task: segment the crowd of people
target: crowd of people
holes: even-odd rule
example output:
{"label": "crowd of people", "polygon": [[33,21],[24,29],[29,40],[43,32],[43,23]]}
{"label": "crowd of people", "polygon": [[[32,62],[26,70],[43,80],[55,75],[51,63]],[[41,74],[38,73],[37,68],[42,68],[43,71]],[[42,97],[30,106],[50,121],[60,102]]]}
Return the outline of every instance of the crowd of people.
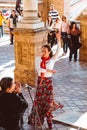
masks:
{"label": "crowd of people", "polygon": [[[52,75],[56,73],[56,70],[53,69],[57,58],[60,56],[61,42],[62,40],[63,44],[63,54],[64,56],[67,52],[68,46],[70,50],[69,59],[70,62],[72,60],[72,56],[74,53],[74,61],[77,61],[77,53],[79,41],[80,31],[75,22],[70,22],[68,21],[66,16],[64,15],[63,15],[61,20],[61,16],[60,18],[59,13],[54,9],[54,5],[52,4],[51,4],[49,13],[48,14],[47,23],[46,21],[46,26],[48,29],[49,30],[48,35],[48,44],[44,45],[41,49],[42,53],[42,56],[38,58],[37,59],[37,68],[38,77],[37,84],[36,93],[33,104],[31,112],[28,118],[28,123],[32,125],[33,127],[36,123],[37,126],[43,126],[45,118],[47,119],[48,128],[51,129],[52,129],[52,125],[53,111],[57,110],[58,108],[62,108],[64,104],[58,103],[54,100],[54,96],[52,80]],[[52,48],[54,44],[57,44],[57,49],[55,54],[53,56]],[[69,44],[74,44],[72,45]],[[73,50],[73,52],[71,51]],[[73,46],[73,49],[72,48]]]}
{"label": "crowd of people", "polygon": [[[50,8],[50,9],[46,23],[46,27],[47,27],[49,31],[48,34],[48,44],[42,46],[41,50],[42,52],[42,56],[38,58],[37,59],[37,63],[36,68],[38,76],[37,80],[36,93],[33,103],[32,109],[30,114],[28,117],[28,123],[32,126],[36,125],[40,127],[44,124],[45,117],[47,120],[47,122],[49,129],[52,129],[52,121],[53,115],[52,113],[59,108],[63,108],[63,104],[59,103],[56,102],[54,96],[52,79],[52,75],[56,73],[56,70],[53,69],[56,61],[60,54],[61,46],[61,41],[63,44],[63,55],[67,54],[68,46],[70,50],[69,59],[70,62],[72,59],[72,55],[74,55],[74,61],[77,61],[77,51],[79,47],[79,37],[81,33],[75,22],[72,22],[68,21],[66,16],[62,14],[62,18],[60,17],[58,12],[54,9],[54,5],[52,4],[51,3]],[[15,84],[12,78],[8,77],[5,77],[1,79],[0,84],[1,89],[0,94],[0,105],[1,103],[0,110],[0,122],[5,129],[6,127],[6,130],[20,130],[19,121],[23,115],[28,105],[27,101],[24,98],[21,92],[21,85],[18,83]],[[15,10],[12,10],[10,17],[7,23],[9,28],[10,34],[10,39],[12,45],[13,43],[13,34],[12,32],[17,25],[18,17]],[[2,33],[2,26],[3,26],[1,20],[5,20],[1,12],[0,13],[0,27]],[[57,49],[55,54],[53,56],[52,48],[56,43],[57,45]],[[18,5],[18,9],[16,6],[16,11],[20,11]],[[18,4],[20,5],[20,0]],[[0,34],[2,34],[3,37],[3,33]]]}
{"label": "crowd of people", "polygon": [[[77,61],[77,51],[81,44],[80,45],[79,39],[80,33],[81,35],[80,30],[77,26],[75,22],[74,23],[68,20],[66,15],[62,15],[62,17],[59,16],[59,12],[56,10],[55,9],[53,4],[50,5],[50,11],[49,9],[48,16],[46,22],[46,26],[48,30],[48,34],[47,38],[48,43],[51,47],[51,48],[56,44],[58,43],[56,42],[60,42],[62,43],[63,51],[63,55],[66,55],[67,53],[68,47],[70,52],[69,57],[69,61],[73,60],[72,59],[72,55],[74,55],[74,61]],[[11,12],[11,16],[10,14],[9,18],[5,19],[4,15],[3,15],[1,10],[0,12],[0,37],[3,37],[3,20],[6,23],[9,29],[10,37],[10,45],[13,45],[14,44],[13,33],[14,30],[17,26],[17,22],[22,20],[23,16],[23,9],[21,7],[21,0],[16,0],[16,3],[15,10],[12,10]],[[77,33],[76,35],[76,30],[79,30],[79,36]],[[40,12],[38,12],[38,17],[40,13],[40,18],[41,16]],[[78,39],[78,40],[72,40],[75,39],[73,38]],[[72,35],[74,35],[74,38],[73,37]],[[74,27],[71,26],[75,25],[74,26]],[[71,43],[72,41],[72,45]]]}
{"label": "crowd of people", "polygon": [[16,0],[16,4],[15,9],[14,9],[10,12],[12,13],[7,16],[9,17],[5,17],[3,13],[2,12],[1,10],[0,13],[0,38],[4,37],[3,36],[3,29],[4,31],[3,26],[4,21],[6,25],[9,29],[10,37],[10,45],[13,45],[14,43],[13,35],[14,37],[13,32],[14,30],[17,26],[17,22],[20,22],[22,20],[23,16],[23,9],[21,7],[21,0]]}
{"label": "crowd of people", "polygon": [[52,3],[50,6],[50,10],[48,14],[48,17],[46,22],[46,26],[49,31],[48,34],[48,43],[51,47],[51,48],[56,44],[58,43],[56,42],[61,42],[61,43],[63,47],[63,55],[66,55],[67,53],[68,47],[70,52],[69,57],[69,61],[73,60],[72,59],[72,55],[74,55],[74,61],[77,61],[77,50],[81,47],[81,43],[78,41],[80,41],[79,37],[81,33],[79,28],[77,26],[76,22],[72,21],[70,21],[68,20],[66,15],[62,15],[62,17],[60,17],[58,12],[56,12],[58,11],[54,9],[54,5]]}

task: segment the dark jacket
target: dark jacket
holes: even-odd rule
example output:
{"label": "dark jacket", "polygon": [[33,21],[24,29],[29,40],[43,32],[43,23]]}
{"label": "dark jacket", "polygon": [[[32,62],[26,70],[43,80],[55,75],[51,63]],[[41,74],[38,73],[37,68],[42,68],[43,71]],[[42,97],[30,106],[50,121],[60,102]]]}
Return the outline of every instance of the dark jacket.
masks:
{"label": "dark jacket", "polygon": [[79,41],[79,37],[81,33],[79,29],[80,28],[75,27],[77,28],[73,31],[71,29],[70,32],[69,37],[70,35],[69,42],[69,48],[71,53],[74,54],[77,50],[78,49],[81,47],[81,43]]}
{"label": "dark jacket", "polygon": [[22,116],[28,106],[28,104],[24,98],[22,94],[23,93],[17,94],[19,95],[12,93],[5,93],[1,92],[0,95],[0,117],[1,125],[5,128],[7,129],[5,130],[19,130],[20,128],[19,124],[19,120],[21,116],[21,114]]}

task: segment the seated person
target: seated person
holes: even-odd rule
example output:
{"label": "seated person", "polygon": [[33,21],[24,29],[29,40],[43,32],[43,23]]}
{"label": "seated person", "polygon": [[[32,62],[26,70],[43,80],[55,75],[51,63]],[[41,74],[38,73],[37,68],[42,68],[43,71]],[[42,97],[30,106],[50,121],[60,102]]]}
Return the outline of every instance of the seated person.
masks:
{"label": "seated person", "polygon": [[0,84],[1,91],[0,94],[0,124],[1,122],[0,126],[4,127],[7,130],[20,130],[20,128],[19,121],[21,117],[25,111],[28,106],[28,104],[24,98],[21,92],[21,87],[20,83],[15,84],[12,78],[8,77],[5,77],[1,79]]}

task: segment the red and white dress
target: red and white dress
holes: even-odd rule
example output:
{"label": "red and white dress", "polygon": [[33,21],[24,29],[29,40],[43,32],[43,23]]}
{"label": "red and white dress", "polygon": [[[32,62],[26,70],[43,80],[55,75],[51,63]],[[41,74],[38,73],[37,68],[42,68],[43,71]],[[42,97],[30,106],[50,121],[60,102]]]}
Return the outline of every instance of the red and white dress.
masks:
{"label": "red and white dress", "polygon": [[[38,78],[36,91],[36,95],[34,101],[34,102],[31,113],[29,116],[28,121],[29,124],[33,125],[37,124],[38,125],[43,125],[45,116],[47,118],[47,122],[50,129],[52,128],[52,103],[54,99],[53,96],[53,92],[52,77],[52,73],[48,72],[47,73],[47,69],[53,70],[54,65],[58,56],[59,49],[57,49],[56,53],[52,58],[44,59],[44,62],[43,60],[42,62],[43,58],[37,58],[37,63],[36,65],[38,66],[36,66],[38,74]],[[36,115],[36,119],[35,116],[35,108],[37,112]],[[44,74],[43,80],[41,74]],[[45,67],[42,66],[44,65],[40,66],[42,65],[40,64],[45,64]]]}

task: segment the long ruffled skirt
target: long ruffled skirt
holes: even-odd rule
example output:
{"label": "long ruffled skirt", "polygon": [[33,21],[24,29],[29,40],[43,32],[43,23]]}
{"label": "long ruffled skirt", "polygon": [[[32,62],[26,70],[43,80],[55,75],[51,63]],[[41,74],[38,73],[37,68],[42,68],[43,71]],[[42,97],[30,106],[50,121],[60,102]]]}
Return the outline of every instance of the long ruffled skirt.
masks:
{"label": "long ruffled skirt", "polygon": [[38,78],[37,86],[36,93],[36,94],[33,105],[31,112],[31,114],[30,114],[28,119],[28,123],[32,125],[43,125],[44,121],[45,116],[46,117],[49,128],[52,128],[52,108],[53,96],[53,92],[52,79],[50,78],[44,78],[44,79],[40,85],[41,78],[39,76]]}

